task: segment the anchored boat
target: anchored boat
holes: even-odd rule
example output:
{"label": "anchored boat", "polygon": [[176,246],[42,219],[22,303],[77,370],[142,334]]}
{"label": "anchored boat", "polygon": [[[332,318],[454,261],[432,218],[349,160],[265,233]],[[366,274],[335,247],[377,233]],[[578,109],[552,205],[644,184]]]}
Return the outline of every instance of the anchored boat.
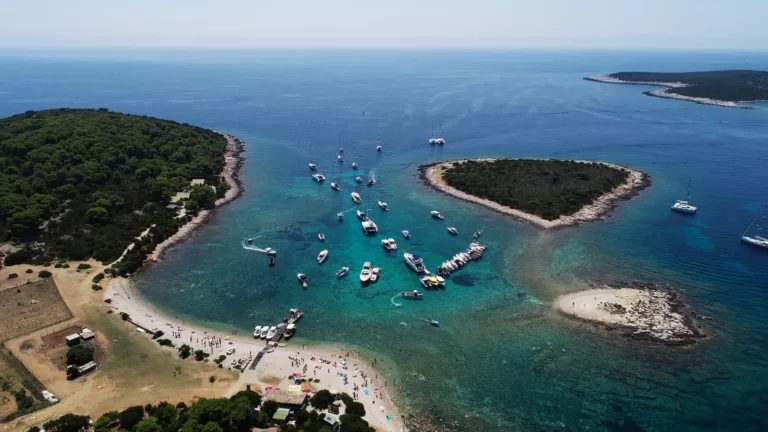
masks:
{"label": "anchored boat", "polygon": [[326,178],[325,177],[322,173],[315,173],[317,174],[313,174],[312,177],[315,181],[319,183],[324,182]]}
{"label": "anchored boat", "polygon": [[455,227],[448,227],[447,230],[450,234],[454,235],[458,235],[458,232]]}
{"label": "anchored boat", "polygon": [[439,212],[435,210],[434,209],[431,213],[432,217],[437,219],[442,220],[444,219],[444,216]]}
{"label": "anchored boat", "polygon": [[427,274],[429,273],[424,266],[423,259],[418,255],[408,253],[404,253],[404,258],[406,263],[412,270],[418,274]]}
{"label": "anchored boat", "polygon": [[390,239],[382,239],[381,243],[385,250],[389,251],[396,250],[397,248],[396,241],[392,238],[388,238]]}
{"label": "anchored boat", "polygon": [[351,195],[352,200],[357,204],[360,204],[362,200],[359,193],[355,192],[352,192]]}
{"label": "anchored boat", "polygon": [[348,272],[350,268],[348,267],[342,267],[336,274],[337,278],[341,278],[345,276]]}
{"label": "anchored boat", "polygon": [[370,281],[371,275],[371,263],[369,262],[365,262],[361,271],[360,276],[360,281],[364,283]]}
{"label": "anchored boat", "polygon": [[671,208],[672,211],[689,214],[695,214],[698,208],[690,204],[691,179],[689,177],[688,194],[685,200],[678,200]]}
{"label": "anchored boat", "polygon": [[401,293],[402,297],[408,299],[410,299],[419,300],[423,298],[423,294],[421,293],[417,290],[412,290],[414,291],[406,291]]}
{"label": "anchored boat", "polygon": [[322,251],[321,251],[317,258],[317,262],[320,264],[324,263],[326,261],[328,254],[328,250],[324,250]]}
{"label": "anchored boat", "polygon": [[405,239],[409,239],[410,237],[410,232],[408,230],[404,230],[403,229],[402,234]]}
{"label": "anchored boat", "polygon": [[297,278],[302,287],[307,288],[308,286],[308,280],[306,275],[301,273],[297,273]]}
{"label": "anchored boat", "polygon": [[746,243],[759,247],[768,249],[768,239],[767,239],[757,234],[762,230],[758,221],[754,236],[747,236],[747,233],[754,224],[760,219],[765,216],[758,215],[747,228],[742,235],[741,240]]}

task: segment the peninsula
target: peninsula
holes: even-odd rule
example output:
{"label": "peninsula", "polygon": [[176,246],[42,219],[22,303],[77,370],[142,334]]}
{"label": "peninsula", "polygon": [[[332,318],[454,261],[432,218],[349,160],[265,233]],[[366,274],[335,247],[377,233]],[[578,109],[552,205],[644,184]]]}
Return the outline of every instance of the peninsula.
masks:
{"label": "peninsula", "polygon": [[439,191],[460,199],[478,204],[546,229],[577,225],[583,222],[600,220],[614,209],[616,201],[630,198],[651,184],[648,174],[610,163],[587,161],[564,160],[475,158],[430,163],[419,167],[420,176],[424,182]]}
{"label": "peninsula", "polygon": [[618,84],[633,84],[662,86],[667,88],[665,89],[647,91],[643,93],[649,96],[684,100],[704,104],[747,109],[753,109],[739,103],[746,102],[756,102],[768,100],[768,72],[753,70],[723,70],[719,71],[673,73],[641,72],[620,72],[607,75],[588,76],[584,80]]}

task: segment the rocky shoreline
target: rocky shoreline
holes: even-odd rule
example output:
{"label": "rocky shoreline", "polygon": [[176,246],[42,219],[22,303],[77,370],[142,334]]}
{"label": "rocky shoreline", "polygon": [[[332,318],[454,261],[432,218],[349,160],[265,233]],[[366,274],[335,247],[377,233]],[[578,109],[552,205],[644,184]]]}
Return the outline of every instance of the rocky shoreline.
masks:
{"label": "rocky shoreline", "polygon": [[670,287],[647,282],[633,281],[590,282],[592,289],[562,296],[556,300],[555,306],[560,313],[570,318],[590,323],[608,330],[619,331],[623,336],[638,340],[644,340],[664,343],[665,345],[678,346],[695,344],[698,339],[708,338],[698,321],[709,319],[691,311],[685,311],[688,307]]}
{"label": "rocky shoreline", "polygon": [[[244,191],[244,186],[239,176],[240,170],[245,160],[242,156],[246,148],[246,143],[235,136],[219,132],[227,141],[227,149],[225,155],[225,165],[221,175],[230,186],[230,188],[223,197],[219,198],[215,203],[216,208],[220,207],[240,197]],[[215,213],[215,209],[211,210],[202,210],[175,233],[157,245],[152,253],[148,258],[151,262],[160,260],[168,249],[184,241],[198,228],[205,224]]]}
{"label": "rocky shoreline", "polygon": [[[528,213],[499,204],[493,201],[468,194],[449,186],[442,178],[444,172],[454,163],[463,163],[467,161],[492,162],[502,158],[476,158],[474,159],[462,159],[428,163],[418,167],[419,175],[422,182],[440,192],[462,200],[478,204],[497,212],[511,216],[518,220],[531,223],[542,229],[553,229],[578,225],[582,223],[602,220],[617,207],[617,202],[629,200],[651,185],[651,179],[648,174],[615,164],[596,161],[574,161],[582,163],[600,163],[610,167],[628,171],[630,175],[627,181],[613,190],[599,197],[575,213],[550,221]],[[536,160],[534,159],[517,159],[521,160]]]}

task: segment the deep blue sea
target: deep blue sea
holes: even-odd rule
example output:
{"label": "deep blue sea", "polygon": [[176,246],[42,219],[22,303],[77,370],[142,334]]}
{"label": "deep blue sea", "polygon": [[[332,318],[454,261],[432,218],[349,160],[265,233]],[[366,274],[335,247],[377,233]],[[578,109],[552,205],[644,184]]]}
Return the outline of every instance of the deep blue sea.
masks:
{"label": "deep blue sea", "polygon": [[[243,331],[279,320],[290,306],[306,310],[296,341],[344,343],[379,359],[407,410],[459,431],[565,430],[618,431],[768,431],[768,252],[740,243],[740,236],[768,199],[768,104],[755,104],[756,110],[730,109],[642,96],[647,87],[601,84],[582,80],[583,76],[620,71],[686,71],[739,68],[768,69],[768,52],[544,52],[302,51],[278,52],[121,51],[117,52],[4,52],[0,58],[0,116],[53,107],[92,107],[165,118],[228,132],[247,141],[243,198],[219,210],[211,223],[137,278],[138,289],[153,303],[175,315]],[[481,156],[597,159],[628,165],[649,173],[654,184],[634,200],[623,202],[607,221],[547,232],[438,194],[420,183],[415,168],[426,161]],[[551,307],[557,295],[583,289],[589,281],[614,279],[669,283],[695,311],[712,318],[702,324],[711,338],[684,349],[630,340],[559,316]],[[424,302],[407,302],[394,297],[401,291],[420,287],[401,259],[403,250],[422,254],[430,269],[466,247],[473,231],[483,227],[487,256],[452,275],[444,291],[426,293]],[[381,234],[364,238],[349,193],[356,189],[351,161],[359,162],[362,176],[374,175],[379,183],[362,191]],[[694,217],[671,213],[669,205],[685,196],[689,176],[693,184],[691,199],[700,209]],[[313,158],[327,177],[343,184],[341,193],[313,182],[308,167],[311,141]],[[362,288],[356,276],[365,260],[383,268],[380,283]],[[247,237],[255,237],[253,246],[278,249],[277,266],[268,268],[264,255],[244,247]],[[379,241],[387,236],[397,239],[398,253],[385,253]],[[432,129],[448,143],[434,148],[426,143]],[[298,271],[309,275],[310,289],[302,290],[294,278]],[[344,264],[352,267],[351,276],[337,281],[335,271]],[[330,249],[329,261],[319,266],[314,259],[321,249]],[[428,217],[433,208],[446,214],[442,223]],[[374,203],[382,197],[392,211],[381,213]],[[427,315],[440,320],[441,328],[430,327],[423,320]],[[345,163],[335,162],[338,146],[344,146]],[[452,238],[445,227],[455,226],[461,235]],[[324,245],[316,240],[318,231],[328,236]],[[410,241],[399,235],[404,228],[412,232]],[[346,211],[343,223],[335,219],[338,211]],[[374,151],[379,138],[384,151]]]}

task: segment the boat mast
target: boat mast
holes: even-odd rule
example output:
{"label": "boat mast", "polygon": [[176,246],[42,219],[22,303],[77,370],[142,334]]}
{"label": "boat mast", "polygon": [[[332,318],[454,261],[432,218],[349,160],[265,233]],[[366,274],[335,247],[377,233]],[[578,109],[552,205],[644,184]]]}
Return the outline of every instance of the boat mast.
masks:
{"label": "boat mast", "polygon": [[688,202],[690,202],[690,198],[691,184],[691,177],[689,177],[689,181],[688,190],[687,198],[686,198]]}
{"label": "boat mast", "polygon": [[312,143],[313,142],[309,141],[309,158],[309,162],[312,163]]}
{"label": "boat mast", "polygon": [[[742,237],[746,236],[746,234],[754,223],[760,218],[761,214],[762,213],[758,213],[758,214],[753,220],[747,228],[742,235]],[[768,204],[766,204],[765,207],[768,207]]]}

